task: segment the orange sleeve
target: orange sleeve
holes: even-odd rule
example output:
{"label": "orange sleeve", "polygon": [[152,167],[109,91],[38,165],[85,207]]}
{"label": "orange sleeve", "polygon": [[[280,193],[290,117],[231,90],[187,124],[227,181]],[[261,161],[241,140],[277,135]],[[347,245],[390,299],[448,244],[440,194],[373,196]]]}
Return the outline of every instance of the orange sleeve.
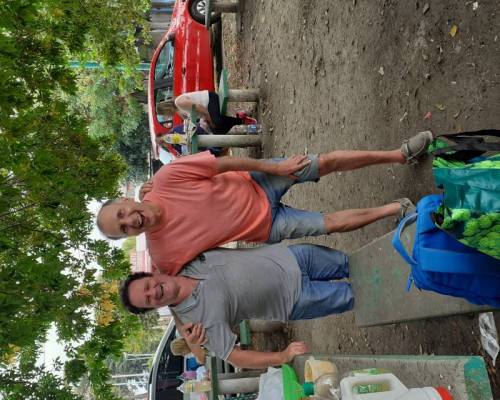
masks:
{"label": "orange sleeve", "polygon": [[181,157],[171,163],[164,166],[156,173],[154,178],[156,183],[162,184],[169,180],[203,179],[211,178],[218,173],[216,157],[208,151],[205,151],[200,153],[192,155]]}

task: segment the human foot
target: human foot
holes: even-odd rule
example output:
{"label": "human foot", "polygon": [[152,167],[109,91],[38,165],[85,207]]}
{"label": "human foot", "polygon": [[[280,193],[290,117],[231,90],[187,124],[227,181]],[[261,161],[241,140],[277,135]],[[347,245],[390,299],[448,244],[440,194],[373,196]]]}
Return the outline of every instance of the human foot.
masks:
{"label": "human foot", "polygon": [[396,214],[398,222],[399,221],[401,220],[407,215],[411,212],[415,210],[416,207],[410,199],[406,198],[401,198],[393,201],[392,203],[399,203],[400,207],[400,209],[397,215]]}
{"label": "human foot", "polygon": [[433,140],[433,135],[431,131],[425,131],[417,134],[409,139],[405,140],[402,145],[400,150],[406,160],[406,164],[413,164],[417,163],[419,158],[425,154],[427,149]]}

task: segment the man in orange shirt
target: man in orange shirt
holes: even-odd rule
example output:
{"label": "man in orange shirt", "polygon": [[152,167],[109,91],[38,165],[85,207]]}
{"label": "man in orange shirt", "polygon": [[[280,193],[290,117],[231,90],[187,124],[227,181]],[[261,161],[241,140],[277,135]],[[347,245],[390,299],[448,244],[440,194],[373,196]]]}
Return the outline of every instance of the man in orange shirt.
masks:
{"label": "man in orange shirt", "polygon": [[132,199],[123,198],[106,202],[98,214],[97,224],[103,234],[114,239],[146,233],[150,254],[155,265],[164,273],[176,275],[185,264],[204,251],[236,240],[277,244],[280,240],[355,230],[382,218],[404,213],[413,204],[407,199],[400,199],[380,207],[323,213],[295,209],[281,203],[281,198],[293,184],[311,181],[318,181],[320,177],[335,171],[352,170],[371,165],[390,163],[402,164],[413,162],[424,153],[432,140],[432,132],[421,132],[403,143],[400,149],[389,151],[334,151],[320,155],[296,156],[286,159],[262,160],[234,157],[224,157],[216,158],[208,152],[182,157],[163,167],[153,177],[151,191],[146,194],[142,202],[136,202]]}

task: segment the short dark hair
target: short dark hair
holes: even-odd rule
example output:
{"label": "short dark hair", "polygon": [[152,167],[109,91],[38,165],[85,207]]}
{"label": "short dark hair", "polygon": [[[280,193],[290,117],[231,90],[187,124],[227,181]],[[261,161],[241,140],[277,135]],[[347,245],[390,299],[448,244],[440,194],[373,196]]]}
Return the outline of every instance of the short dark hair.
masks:
{"label": "short dark hair", "polygon": [[134,314],[142,314],[152,310],[155,308],[147,308],[137,307],[131,304],[129,294],[129,287],[131,283],[142,278],[154,276],[152,273],[144,272],[137,272],[129,275],[126,279],[121,282],[120,291],[120,298],[123,305],[127,310]]}
{"label": "short dark hair", "polygon": [[118,199],[109,199],[104,202],[99,210],[97,214],[96,220],[96,224],[100,232],[107,238],[113,240],[118,240],[124,238],[125,236],[116,237],[108,235],[103,231],[101,222],[100,221],[100,216],[102,212],[103,209],[115,203]]}

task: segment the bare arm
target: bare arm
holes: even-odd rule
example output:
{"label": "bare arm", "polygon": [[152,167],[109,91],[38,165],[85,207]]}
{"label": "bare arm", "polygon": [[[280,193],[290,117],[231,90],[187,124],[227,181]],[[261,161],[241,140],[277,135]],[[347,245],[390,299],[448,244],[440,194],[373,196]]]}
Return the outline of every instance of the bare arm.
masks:
{"label": "bare arm", "polygon": [[181,110],[185,112],[189,115],[194,105],[195,110],[199,115],[199,116],[204,118],[211,125],[213,125],[210,115],[207,108],[199,104],[194,103],[186,96],[180,95],[175,101],[175,105]]}
{"label": "bare arm", "polygon": [[292,178],[296,178],[293,174],[299,171],[309,164],[310,160],[304,155],[296,155],[280,162],[270,162],[266,160],[225,156],[217,158],[217,167],[218,173],[222,173],[230,171],[255,171],[262,172],[274,175],[287,176]]}
{"label": "bare arm", "polygon": [[200,105],[195,105],[195,109],[199,116],[205,119],[210,126],[214,127],[214,124],[209,113],[208,109]]}
{"label": "bare arm", "polygon": [[205,350],[201,347],[191,343],[187,342],[188,345],[191,351],[194,355],[196,359],[199,364],[205,364],[206,360],[206,357]]}
{"label": "bare arm", "polygon": [[200,364],[204,364],[206,359],[205,350],[200,346],[206,342],[205,334],[205,330],[201,324],[193,324],[191,323],[183,324],[180,320],[175,313],[171,312],[177,329],[185,340],[189,348],[194,355],[196,359]]}
{"label": "bare arm", "polygon": [[[206,358],[205,350],[200,346],[206,342],[205,334],[205,330],[201,324],[187,324],[183,326],[185,327],[187,326],[190,331],[187,336],[184,337],[188,346],[193,354],[194,354],[197,361],[201,364],[205,364]],[[191,328],[188,326],[191,325]]]}
{"label": "bare arm", "polygon": [[307,345],[303,342],[292,342],[286,349],[280,352],[266,352],[247,350],[242,350],[238,347],[235,347],[229,356],[228,361],[236,367],[254,369],[266,368],[270,366],[277,366],[292,361],[295,356],[309,352]]}

